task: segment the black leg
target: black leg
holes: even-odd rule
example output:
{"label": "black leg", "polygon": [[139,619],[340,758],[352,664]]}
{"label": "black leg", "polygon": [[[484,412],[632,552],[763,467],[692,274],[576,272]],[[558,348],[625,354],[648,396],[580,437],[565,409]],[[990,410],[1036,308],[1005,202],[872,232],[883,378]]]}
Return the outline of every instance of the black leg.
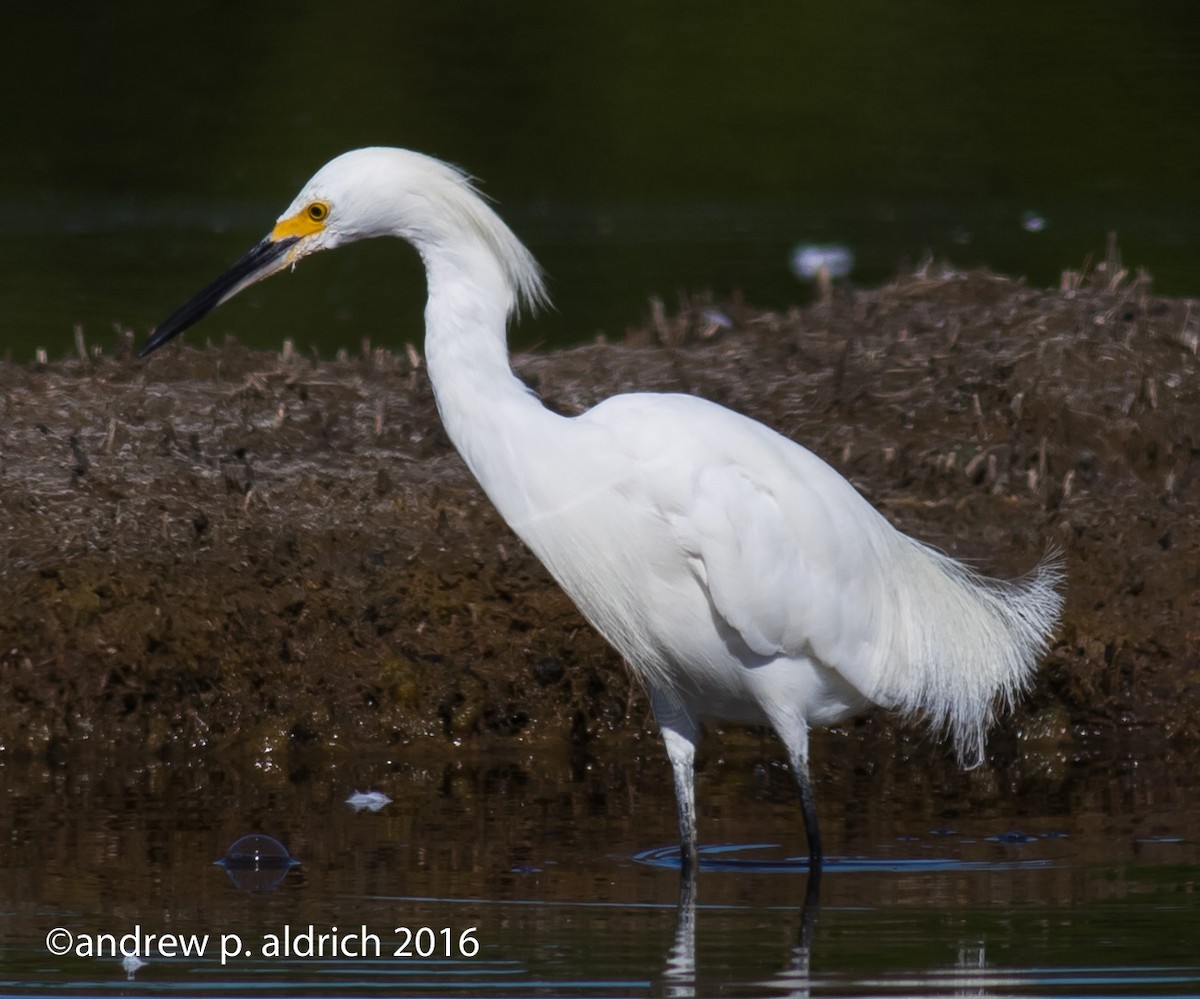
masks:
{"label": "black leg", "polygon": [[815,804],[813,789],[806,762],[801,762],[797,766],[794,762],[795,774],[800,794],[802,813],[809,850],[809,859],[810,871],[817,872],[821,868],[824,857]]}

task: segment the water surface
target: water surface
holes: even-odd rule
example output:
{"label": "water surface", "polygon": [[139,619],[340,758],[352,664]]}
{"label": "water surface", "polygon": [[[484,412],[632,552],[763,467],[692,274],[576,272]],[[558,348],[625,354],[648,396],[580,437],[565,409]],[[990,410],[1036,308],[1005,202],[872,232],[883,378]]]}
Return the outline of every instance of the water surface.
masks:
{"label": "water surface", "polygon": [[[1172,787],[1166,767],[1113,779],[1108,768],[1076,764],[1052,794],[978,793],[950,776],[945,801],[883,802],[838,782],[824,781],[819,802],[832,857],[820,884],[819,904],[804,905],[808,883],[788,776],[756,747],[711,760],[700,780],[700,817],[704,859],[694,910],[680,905],[668,769],[655,748],[646,758],[578,761],[466,752],[453,761],[417,763],[412,756],[191,758],[152,763],[134,759],[6,761],[0,770],[5,816],[0,861],[6,900],[0,918],[0,990],[11,995],[111,994],[294,995],[1186,995],[1200,992],[1200,915],[1194,889],[1200,862],[1200,813],[1186,789]],[[299,862],[270,890],[242,891],[215,861],[247,831],[275,836]],[[145,951],[131,982],[112,946],[178,934],[171,957]],[[369,787],[394,799],[377,812],[353,810],[343,799]],[[963,813],[963,792],[976,806]]]}

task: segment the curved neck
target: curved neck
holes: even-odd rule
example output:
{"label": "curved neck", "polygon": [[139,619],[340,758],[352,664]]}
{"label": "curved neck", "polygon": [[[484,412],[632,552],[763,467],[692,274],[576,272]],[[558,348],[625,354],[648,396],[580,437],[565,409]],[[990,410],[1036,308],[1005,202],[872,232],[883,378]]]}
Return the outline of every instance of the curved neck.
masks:
{"label": "curved neck", "polygon": [[507,319],[514,298],[512,290],[494,253],[484,245],[461,241],[449,247],[419,248],[426,266],[428,286],[425,351],[428,370],[441,418],[450,438],[493,502],[497,501],[497,485],[512,479],[511,469],[531,421],[551,415],[511,370],[506,340]]}

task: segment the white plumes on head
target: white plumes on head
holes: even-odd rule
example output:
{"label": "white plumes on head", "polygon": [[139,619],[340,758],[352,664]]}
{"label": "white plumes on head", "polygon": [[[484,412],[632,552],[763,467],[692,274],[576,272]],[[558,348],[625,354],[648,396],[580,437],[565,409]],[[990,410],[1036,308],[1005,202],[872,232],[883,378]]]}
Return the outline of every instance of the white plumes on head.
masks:
{"label": "white plumes on head", "polygon": [[470,177],[455,167],[435,160],[431,161],[442,169],[447,183],[431,186],[428,192],[430,197],[438,200],[445,211],[445,217],[456,221],[463,229],[476,235],[493,253],[502,266],[514,296],[514,308],[535,313],[549,304],[549,297],[545,287],[542,269],[532,254],[514,234],[487,202]]}
{"label": "white plumes on head", "polygon": [[500,269],[511,294],[513,312],[523,308],[532,313],[550,304],[542,272],[535,258],[485,200],[469,175],[451,164],[414,151],[387,147],[370,147],[353,150],[334,158],[317,172],[284,213],[285,217],[301,210],[310,200],[323,199],[332,206],[328,222],[328,235],[319,249],[331,248],[345,242],[380,236],[400,236],[409,240],[428,261],[427,249],[476,242],[486,249]]}

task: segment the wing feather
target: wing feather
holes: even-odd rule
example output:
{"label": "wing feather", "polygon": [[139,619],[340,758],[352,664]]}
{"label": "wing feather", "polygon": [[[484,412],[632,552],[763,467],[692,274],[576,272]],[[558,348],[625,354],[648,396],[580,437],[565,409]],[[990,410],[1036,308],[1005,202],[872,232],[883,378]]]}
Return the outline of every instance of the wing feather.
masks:
{"label": "wing feather", "polygon": [[602,404],[603,420],[623,429],[630,462],[640,468],[641,499],[660,511],[695,576],[705,585],[713,609],[759,657],[813,658],[839,674],[868,699],[906,714],[924,714],[934,729],[949,731],[964,762],[977,762],[996,704],[1010,703],[1030,679],[1062,609],[1060,563],[1051,555],[1026,578],[1008,583],[990,579],[897,531],[837,472],[811,452],[758,423],[701,400],[679,396],[625,396],[619,405]]}
{"label": "wing feather", "polygon": [[714,609],[754,652],[763,656],[811,656],[833,668],[867,696],[877,695],[878,674],[891,640],[882,630],[886,617],[880,613],[880,567],[871,535],[877,528],[875,511],[839,476],[813,456],[803,452],[812,461],[804,476],[756,477],[742,465],[707,466],[697,472],[691,507],[673,518],[672,525],[679,542],[705,580]]}

